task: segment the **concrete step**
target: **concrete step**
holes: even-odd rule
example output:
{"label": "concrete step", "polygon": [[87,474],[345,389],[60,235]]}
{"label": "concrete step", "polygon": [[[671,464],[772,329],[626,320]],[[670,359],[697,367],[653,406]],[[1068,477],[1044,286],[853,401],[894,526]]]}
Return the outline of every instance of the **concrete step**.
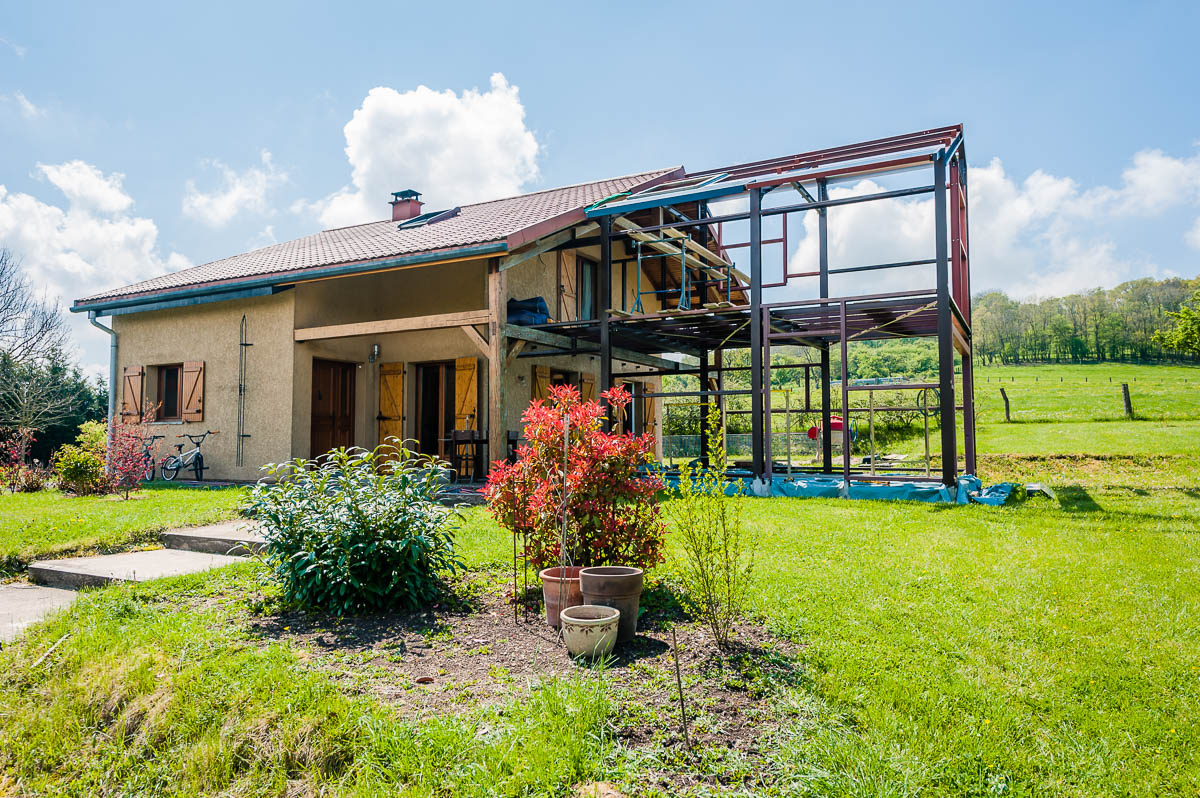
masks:
{"label": "concrete step", "polygon": [[224,555],[169,549],[161,549],[117,554],[34,562],[28,569],[28,577],[36,583],[54,587],[73,588],[101,586],[115,582],[141,582],[159,578],[199,572],[242,561],[241,558]]}
{"label": "concrete step", "polygon": [[265,546],[265,541],[258,532],[258,527],[254,522],[243,520],[235,520],[201,527],[181,528],[169,530],[163,534],[163,544],[169,549],[236,556],[245,556],[262,550]]}
{"label": "concrete step", "polygon": [[0,585],[0,643],[6,643],[14,639],[28,626],[39,621],[56,609],[69,605],[77,595],[75,591],[71,590],[19,583]]}

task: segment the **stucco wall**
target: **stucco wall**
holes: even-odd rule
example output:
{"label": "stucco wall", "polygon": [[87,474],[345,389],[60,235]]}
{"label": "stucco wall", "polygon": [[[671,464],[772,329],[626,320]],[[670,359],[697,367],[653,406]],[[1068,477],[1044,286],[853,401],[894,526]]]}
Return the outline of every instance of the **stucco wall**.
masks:
{"label": "stucco wall", "polygon": [[[200,305],[192,307],[115,316],[112,324],[118,335],[118,373],[126,366],[146,366],[145,407],[156,404],[157,388],[153,366],[191,361],[205,362],[204,420],[199,422],[163,422],[153,424],[155,433],[167,436],[159,443],[161,456],[170,452],[178,434],[218,430],[220,434],[210,437],[202,447],[209,470],[206,479],[255,480],[263,463],[285,460],[291,456],[291,433],[293,361],[292,357],[293,291],[273,296]],[[247,369],[245,431],[252,436],[244,442],[244,467],[236,467],[240,321],[245,313],[248,328]]]}

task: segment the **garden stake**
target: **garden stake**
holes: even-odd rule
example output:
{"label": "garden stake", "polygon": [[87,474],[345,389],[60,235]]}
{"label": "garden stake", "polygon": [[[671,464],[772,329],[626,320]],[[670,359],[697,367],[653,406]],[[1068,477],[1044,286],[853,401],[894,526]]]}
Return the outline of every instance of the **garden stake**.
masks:
{"label": "garden stake", "polygon": [[685,744],[689,751],[691,750],[690,740],[688,734],[687,720],[685,704],[682,688],[680,668],[678,656],[676,632],[672,626],[672,648],[675,667],[675,671],[681,714],[681,718],[683,733]]}

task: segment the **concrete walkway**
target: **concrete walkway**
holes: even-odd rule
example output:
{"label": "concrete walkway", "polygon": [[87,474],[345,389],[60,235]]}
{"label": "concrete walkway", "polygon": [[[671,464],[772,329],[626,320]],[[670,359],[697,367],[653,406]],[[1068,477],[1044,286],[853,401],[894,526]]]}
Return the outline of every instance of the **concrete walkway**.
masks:
{"label": "concrete walkway", "polygon": [[29,565],[28,576],[36,584],[16,583],[0,586],[0,643],[12,640],[27,627],[74,600],[77,588],[102,586],[115,582],[141,582],[159,578],[199,572],[237,562],[246,554],[262,548],[263,540],[247,521],[232,521],[208,526],[167,530],[162,537],[168,548],[98,556],[39,561]]}

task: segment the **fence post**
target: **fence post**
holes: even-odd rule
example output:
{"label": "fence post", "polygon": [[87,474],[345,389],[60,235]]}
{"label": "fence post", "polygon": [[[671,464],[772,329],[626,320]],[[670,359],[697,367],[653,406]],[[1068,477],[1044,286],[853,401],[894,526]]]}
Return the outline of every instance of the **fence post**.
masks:
{"label": "fence post", "polygon": [[1128,419],[1133,419],[1134,415],[1128,383],[1122,383],[1122,390],[1125,414]]}
{"label": "fence post", "polygon": [[1005,408],[1005,422],[1011,422],[1009,397],[1008,399],[1005,389],[1001,386],[1000,393],[1003,399]]}

